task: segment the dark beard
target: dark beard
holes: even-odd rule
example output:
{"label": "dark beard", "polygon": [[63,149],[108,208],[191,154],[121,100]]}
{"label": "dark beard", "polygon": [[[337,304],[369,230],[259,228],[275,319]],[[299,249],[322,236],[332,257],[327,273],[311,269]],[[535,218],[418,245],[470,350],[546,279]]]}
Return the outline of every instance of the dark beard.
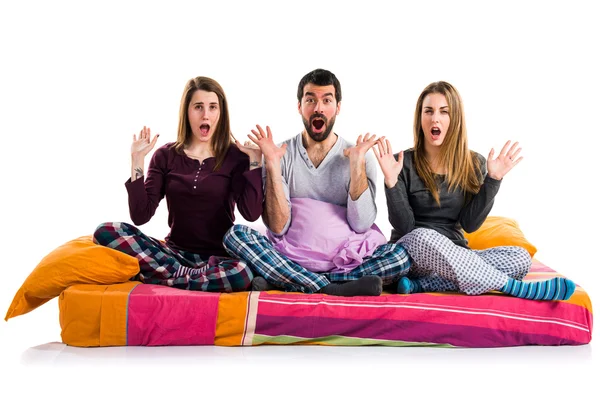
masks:
{"label": "dark beard", "polygon": [[[314,114],[316,115],[311,116],[310,120],[306,120],[304,117],[302,118],[305,129],[312,140],[316,142],[321,142],[327,139],[333,128],[335,121],[335,116],[332,117],[331,121],[328,121],[326,117],[318,114]],[[324,131],[320,133],[313,132],[312,120],[315,118],[321,118],[325,123],[326,127]]]}

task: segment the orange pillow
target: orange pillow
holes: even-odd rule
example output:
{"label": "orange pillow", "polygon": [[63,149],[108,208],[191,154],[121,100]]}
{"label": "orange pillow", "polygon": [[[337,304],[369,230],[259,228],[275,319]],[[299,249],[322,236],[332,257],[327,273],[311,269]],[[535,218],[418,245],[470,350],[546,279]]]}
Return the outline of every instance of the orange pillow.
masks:
{"label": "orange pillow", "polygon": [[112,284],[125,282],[139,272],[139,265],[136,258],[110,248],[95,244],[90,234],[68,242],[57,248],[45,257],[41,261],[26,279],[16,294],[5,316],[5,320],[30,312],[58,295],[69,286],[86,283],[93,284]]}
{"label": "orange pillow", "polygon": [[468,244],[471,249],[477,250],[481,250],[493,247],[502,246],[519,246],[525,248],[533,258],[538,249],[526,239],[524,234],[515,220],[509,218],[496,216],[489,216],[478,230],[472,233],[464,233],[465,238],[468,240]]}

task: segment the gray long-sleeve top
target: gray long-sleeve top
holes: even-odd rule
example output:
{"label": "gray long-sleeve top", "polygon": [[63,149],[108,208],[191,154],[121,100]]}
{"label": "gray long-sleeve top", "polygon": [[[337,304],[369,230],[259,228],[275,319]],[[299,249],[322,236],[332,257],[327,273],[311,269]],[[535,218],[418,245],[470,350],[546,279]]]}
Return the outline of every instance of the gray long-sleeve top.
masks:
{"label": "gray long-sleeve top", "polygon": [[[369,152],[366,156],[366,174],[368,182],[368,187],[357,200],[352,200],[349,193],[350,181],[350,161],[343,153],[344,149],[355,146],[340,136],[317,168],[313,165],[303,144],[301,133],[296,136],[284,142],[288,144],[286,152],[281,161],[283,187],[290,209],[290,216],[282,232],[272,232],[278,236],[284,235],[287,231],[291,222],[291,207],[290,198],[308,198],[347,207],[347,220],[351,228],[358,233],[365,232],[374,223],[376,216],[375,190],[377,170],[375,157]],[[266,168],[263,168],[263,181],[266,180]]]}
{"label": "gray long-sleeve top", "polygon": [[[483,179],[480,191],[467,201],[465,194],[459,189],[452,192],[448,192],[448,184],[445,180],[443,175],[436,175],[436,181],[439,187],[440,207],[436,203],[434,198],[417,173],[414,161],[414,149],[404,151],[403,167],[396,185],[392,188],[385,188],[389,219],[392,226],[391,242],[395,242],[414,229],[420,227],[433,229],[452,240],[455,244],[468,248],[467,241],[461,231],[472,232],[476,230],[482,225],[492,208],[495,197],[500,187],[501,181],[487,176],[486,160],[482,155],[477,154],[481,169]],[[398,160],[398,153],[394,156]]]}

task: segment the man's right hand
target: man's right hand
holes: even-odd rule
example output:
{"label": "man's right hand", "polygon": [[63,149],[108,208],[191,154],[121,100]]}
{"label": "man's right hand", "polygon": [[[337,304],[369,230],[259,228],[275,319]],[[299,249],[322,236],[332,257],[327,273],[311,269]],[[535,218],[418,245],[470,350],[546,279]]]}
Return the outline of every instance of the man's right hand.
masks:
{"label": "man's right hand", "polygon": [[287,146],[287,144],[283,144],[280,148],[274,143],[272,134],[269,126],[266,126],[266,133],[260,125],[256,125],[257,130],[251,130],[253,135],[248,135],[249,139],[259,147],[265,160],[266,167],[273,165],[279,165],[280,161],[285,154]]}

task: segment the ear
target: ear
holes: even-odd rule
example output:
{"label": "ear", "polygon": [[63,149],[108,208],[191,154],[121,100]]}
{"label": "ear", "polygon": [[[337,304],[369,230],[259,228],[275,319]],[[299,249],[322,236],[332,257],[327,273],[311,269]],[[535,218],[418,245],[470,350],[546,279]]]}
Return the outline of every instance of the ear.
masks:
{"label": "ear", "polygon": [[339,115],[340,110],[341,106],[341,101],[337,103],[336,108],[336,116]]}
{"label": "ear", "polygon": [[302,114],[301,109],[301,103],[299,100],[298,105],[298,110],[299,114]]}

